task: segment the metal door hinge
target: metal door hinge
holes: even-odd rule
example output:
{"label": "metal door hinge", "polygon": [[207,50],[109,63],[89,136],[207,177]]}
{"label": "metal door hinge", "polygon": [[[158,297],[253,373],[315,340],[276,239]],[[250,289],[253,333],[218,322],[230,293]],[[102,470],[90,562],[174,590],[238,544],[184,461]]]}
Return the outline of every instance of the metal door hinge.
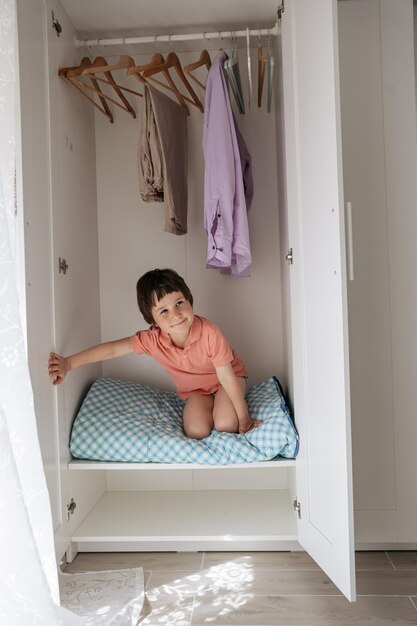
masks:
{"label": "metal door hinge", "polygon": [[55,17],[53,10],[52,12],[52,26],[56,32],[57,36],[59,37],[62,31],[62,27],[59,22]]}
{"label": "metal door hinge", "polygon": [[288,263],[288,264],[292,265],[293,263],[293,250],[291,247],[285,257]]}
{"label": "metal door hinge", "polygon": [[69,266],[66,261],[66,259],[59,257],[59,273],[63,273],[65,275],[69,267]]}
{"label": "metal door hinge", "polygon": [[72,516],[76,507],[76,503],[72,497],[70,503],[66,505],[67,511],[67,518],[69,521],[71,514]]}
{"label": "metal door hinge", "polygon": [[293,502],[293,508],[296,513],[297,511],[298,517],[300,520],[301,518],[301,506],[300,501],[299,503],[297,499],[296,498]]}
{"label": "metal door hinge", "polygon": [[279,22],[282,18],[282,15],[284,11],[284,0],[281,0],[278,6],[277,11],[277,16]]}

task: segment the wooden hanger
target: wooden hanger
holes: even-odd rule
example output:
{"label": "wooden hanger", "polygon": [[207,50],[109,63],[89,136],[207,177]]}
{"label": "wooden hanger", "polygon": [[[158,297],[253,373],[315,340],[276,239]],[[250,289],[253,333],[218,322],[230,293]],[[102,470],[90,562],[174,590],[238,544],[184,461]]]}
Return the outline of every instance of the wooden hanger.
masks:
{"label": "wooden hanger", "polygon": [[[111,71],[128,67],[135,62],[129,57],[125,56],[120,58],[119,63],[110,66],[104,57],[98,57],[92,62],[88,57],[84,57],[79,66],[63,68],[59,69],[59,74],[68,80],[72,85],[113,123],[113,116],[107,103],[107,99],[136,118],[136,113],[122,92],[123,90],[142,97],[142,94],[121,85],[117,84],[112,75]],[[122,104],[101,90],[99,85],[99,81],[110,85],[115,91],[122,102]],[[97,95],[101,103],[101,106],[91,97],[84,90],[90,91]],[[78,76],[88,76],[93,86],[79,80]],[[107,78],[102,78],[96,75],[103,72]]]}
{"label": "wooden hanger", "polygon": [[[174,52],[170,52],[167,56],[165,62],[159,65],[144,71],[142,75],[146,78],[151,78],[152,81],[166,89],[173,92],[180,102],[186,108],[188,113],[189,113],[188,107],[186,106],[185,101],[197,107],[202,112],[204,112],[204,108],[200,100],[187,79],[182,69],[182,67],[178,57]],[[186,88],[192,99],[182,94],[176,86],[169,73],[170,68],[171,69],[175,70],[180,79]],[[169,84],[168,85],[152,77],[159,72],[163,72]]]}
{"label": "wooden hanger", "polygon": [[[165,59],[161,53],[154,53],[149,63],[141,65],[134,65],[128,68],[127,74],[132,76],[137,80],[146,85],[149,83],[144,76],[144,72],[153,68],[160,67],[165,63]],[[161,82],[161,85],[174,92],[179,102],[185,109],[188,116],[190,112],[187,105],[180,92],[178,91],[174,82],[168,71],[164,71],[164,74],[169,84],[169,86]],[[156,82],[160,82],[155,79],[152,79]]]}
{"label": "wooden hanger", "polygon": [[[106,61],[103,57],[98,57],[95,61],[93,65],[88,69],[84,70],[83,74],[92,74],[100,72],[109,71],[115,71],[121,69],[126,69],[135,65],[134,61],[131,56],[125,55],[121,55],[119,61],[112,65],[108,65]],[[100,66],[97,61],[101,58],[104,62],[104,64]]]}
{"label": "wooden hanger", "polygon": [[186,65],[183,69],[185,74],[189,75],[190,78],[203,89],[205,90],[205,85],[197,78],[192,74],[193,71],[203,66],[207,67],[207,71],[209,71],[211,66],[211,60],[208,52],[205,48],[201,51],[200,58],[196,62]]}
{"label": "wooden hanger", "polygon": [[[126,55],[120,58],[118,64],[109,65],[104,57],[97,57],[91,66],[83,70],[81,74],[83,76],[87,75],[89,76],[94,75],[96,80],[109,84],[113,88],[123,104],[121,104],[103,92],[103,96],[108,99],[121,108],[131,114],[133,118],[136,118],[136,114],[134,110],[123,93],[123,91],[127,91],[143,98],[143,95],[128,88],[117,84],[112,75],[112,71],[126,68],[131,66],[132,62],[134,64],[133,59],[132,59]],[[104,73],[105,79],[97,76],[98,73]]]}
{"label": "wooden hanger", "polygon": [[[149,63],[141,65],[133,66],[129,68],[127,74],[132,76],[143,84],[147,85],[149,83],[144,76],[144,72],[153,68],[159,68],[165,63],[165,59],[161,53],[154,53]],[[178,91],[174,82],[168,71],[164,71],[164,74],[169,84],[169,86],[155,79],[151,80],[174,92],[179,102],[189,116],[190,112],[189,109],[181,93]]]}
{"label": "wooden hanger", "polygon": [[143,77],[142,72],[155,66],[159,66],[165,62],[165,60],[161,53],[154,53],[149,63],[142,65],[137,65],[133,64],[133,66],[129,67],[127,73],[128,75],[132,76],[140,82],[146,85],[147,83],[146,79]]}
{"label": "wooden hanger", "polygon": [[[129,55],[122,55],[117,63],[112,65],[108,65],[106,60],[102,57],[97,57],[92,65],[84,70],[81,75],[90,75],[94,74],[96,79],[100,81],[111,85],[115,90],[117,94],[122,101],[126,110],[135,118],[136,116],[135,112],[121,91],[124,91],[143,97],[143,94],[119,84],[115,82],[111,72],[123,69],[128,69],[136,64],[134,61]],[[99,73],[105,73],[106,79],[95,76]]]}
{"label": "wooden hanger", "polygon": [[261,44],[261,38],[258,34],[258,107],[261,107],[262,101],[262,96],[265,76],[265,72],[268,60],[267,57],[263,51]]}
{"label": "wooden hanger", "polygon": [[[84,70],[92,66],[92,62],[88,57],[84,57],[79,66],[62,68],[58,70],[58,74],[66,79],[72,85],[100,111],[107,117],[112,124],[114,119],[103,93],[96,78],[90,75],[90,79],[93,87],[82,82],[77,77],[81,75]],[[101,104],[101,106],[83,90],[86,89],[90,90],[97,94]]]}

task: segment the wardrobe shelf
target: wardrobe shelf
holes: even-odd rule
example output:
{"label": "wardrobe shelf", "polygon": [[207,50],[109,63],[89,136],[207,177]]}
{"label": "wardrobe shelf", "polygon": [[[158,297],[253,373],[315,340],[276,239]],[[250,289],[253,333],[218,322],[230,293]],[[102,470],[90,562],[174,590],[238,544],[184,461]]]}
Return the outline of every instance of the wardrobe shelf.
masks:
{"label": "wardrobe shelf", "polygon": [[106,492],[73,534],[72,541],[77,542],[79,548],[92,550],[121,549],[127,545],[143,549],[148,544],[157,544],[160,550],[203,550],[222,542],[223,548],[233,549],[234,544],[259,546],[260,542],[293,542],[297,541],[296,516],[292,508],[289,492],[285,490],[246,491],[238,490],[220,491]]}
{"label": "wardrobe shelf", "polygon": [[93,461],[75,459],[68,462],[68,469],[72,471],[81,470],[147,470],[151,471],[156,470],[188,470],[237,469],[258,469],[283,468],[294,467],[297,460],[280,458],[269,461],[250,463],[219,465],[204,465],[196,463],[145,463]]}

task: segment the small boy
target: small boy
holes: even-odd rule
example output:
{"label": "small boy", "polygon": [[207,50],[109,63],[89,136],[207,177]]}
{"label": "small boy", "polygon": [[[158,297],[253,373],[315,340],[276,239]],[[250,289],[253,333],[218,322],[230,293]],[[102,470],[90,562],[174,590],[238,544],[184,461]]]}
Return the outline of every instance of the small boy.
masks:
{"label": "small boy", "polygon": [[151,325],[149,329],[119,340],[103,343],[67,357],[51,352],[49,360],[49,375],[53,380],[53,384],[61,384],[69,371],[83,365],[122,356],[129,353],[148,354],[157,360],[169,373],[181,398],[186,401],[183,414],[184,430],[187,436],[194,439],[202,439],[208,436],[213,428],[221,432],[244,433],[259,425],[251,420],[245,398],[247,375],[244,363],[227,342],[217,326],[205,318],[195,315],[193,311],[193,297],[183,278],[171,269],[155,269],[144,274],[137,282],[137,298],[139,308],[146,322]]}

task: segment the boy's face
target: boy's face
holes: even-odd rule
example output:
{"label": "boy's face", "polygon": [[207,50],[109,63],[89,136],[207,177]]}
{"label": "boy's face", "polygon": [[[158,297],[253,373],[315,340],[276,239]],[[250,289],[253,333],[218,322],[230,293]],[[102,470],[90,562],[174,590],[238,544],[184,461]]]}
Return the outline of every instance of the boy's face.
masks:
{"label": "boy's face", "polygon": [[187,337],[194,319],[194,315],[192,305],[185,298],[182,292],[177,291],[165,295],[159,300],[155,299],[152,308],[152,314],[155,324],[163,331],[171,335],[176,336]]}

